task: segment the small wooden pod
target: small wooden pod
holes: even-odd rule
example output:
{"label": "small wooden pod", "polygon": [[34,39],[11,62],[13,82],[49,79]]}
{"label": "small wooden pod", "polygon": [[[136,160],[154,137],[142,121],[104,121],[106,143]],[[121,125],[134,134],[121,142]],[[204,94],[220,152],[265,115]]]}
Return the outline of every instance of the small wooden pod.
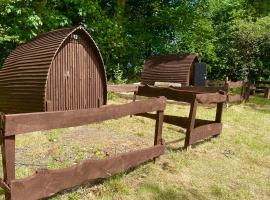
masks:
{"label": "small wooden pod", "polygon": [[16,113],[43,112],[44,111],[58,111],[94,108],[106,104],[107,94],[107,89],[106,76],[102,56],[97,46],[92,38],[86,30],[81,26],[73,28],[68,28],[55,30],[47,33],[41,34],[29,42],[18,47],[12,52],[6,60],[0,74],[0,111],[7,114]]}
{"label": "small wooden pod", "polygon": [[174,54],[176,55],[162,55],[150,57],[145,63],[143,69],[141,77],[141,83],[143,84],[154,85],[156,81],[157,82],[162,82],[179,83],[183,86],[186,86],[193,85],[194,79],[194,68],[196,63],[198,63],[198,59],[196,55],[180,55]]}

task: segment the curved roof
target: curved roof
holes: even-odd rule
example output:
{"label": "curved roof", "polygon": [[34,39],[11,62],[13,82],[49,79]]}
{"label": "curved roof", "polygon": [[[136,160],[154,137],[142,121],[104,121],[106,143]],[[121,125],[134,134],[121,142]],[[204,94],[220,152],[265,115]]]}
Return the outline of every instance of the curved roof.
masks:
{"label": "curved roof", "polygon": [[192,75],[192,67],[197,61],[198,63],[198,59],[196,55],[181,55],[174,54],[170,55],[163,55],[150,57],[145,63],[143,69],[141,77],[141,81],[143,85],[144,84],[154,85],[155,82],[169,82],[180,83],[185,86],[185,85],[189,85],[190,76]]}
{"label": "curved roof", "polygon": [[104,85],[106,85],[106,78],[104,64],[100,51],[90,35],[82,26],[80,26],[73,28],[68,28],[60,29],[41,34],[27,43],[16,48],[9,56],[6,60],[3,67],[0,71],[0,111],[8,113],[21,112],[33,112],[44,111],[45,107],[44,100],[45,97],[46,81],[48,77],[50,66],[65,40],[73,33],[77,31],[86,35],[89,40],[90,45],[94,47],[94,50],[101,64],[104,77]]}

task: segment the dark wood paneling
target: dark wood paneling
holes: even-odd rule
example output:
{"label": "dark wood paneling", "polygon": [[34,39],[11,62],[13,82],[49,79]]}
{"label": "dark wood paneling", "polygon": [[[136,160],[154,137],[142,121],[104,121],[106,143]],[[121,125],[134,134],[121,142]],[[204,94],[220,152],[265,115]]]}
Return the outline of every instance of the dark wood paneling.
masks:
{"label": "dark wood paneling", "polygon": [[99,100],[103,106],[104,102],[104,92],[105,88],[104,81],[105,78],[102,72],[102,63],[99,62],[96,54],[86,38],[84,37],[83,32],[74,32],[64,43],[55,58],[50,69],[47,85],[46,97],[47,101],[51,104],[48,111],[54,111],[73,110],[80,109],[95,108],[99,106]]}
{"label": "dark wood paneling", "polygon": [[[99,50],[91,37],[82,26],[77,27],[61,29],[42,34],[30,41],[16,48],[9,56],[6,60],[3,67],[0,71],[0,111],[7,114],[18,113],[43,112],[48,107],[57,110],[91,108],[106,104],[107,92],[105,71],[102,57]],[[47,91],[46,93],[47,78],[52,79],[48,88],[52,90],[50,99],[46,99]],[[64,80],[64,74],[69,68],[73,79]],[[78,34],[79,38],[75,41],[71,41],[69,36],[74,33]],[[48,76],[51,67],[53,76]],[[46,100],[50,100],[51,105],[47,105]]]}
{"label": "dark wood paneling", "polygon": [[143,85],[144,84],[154,85],[155,82],[169,82],[180,83],[184,86],[188,86],[190,83],[190,77],[192,77],[192,69],[195,63],[198,62],[198,58],[194,55],[163,55],[161,56],[155,56],[151,57],[145,62],[142,73],[141,77],[141,81]]}

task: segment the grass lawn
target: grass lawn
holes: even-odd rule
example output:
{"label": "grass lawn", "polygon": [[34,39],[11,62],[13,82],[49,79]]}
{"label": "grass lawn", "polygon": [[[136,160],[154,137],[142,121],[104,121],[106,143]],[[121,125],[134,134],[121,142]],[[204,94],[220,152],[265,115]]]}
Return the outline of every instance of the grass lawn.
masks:
{"label": "grass lawn", "polygon": [[[137,200],[146,199],[157,200],[162,199],[166,200],[175,199],[253,199],[266,200],[270,199],[270,101],[260,97],[252,97],[248,104],[235,104],[224,110],[223,117],[223,132],[219,137],[199,143],[186,151],[178,150],[184,143],[184,130],[176,126],[164,124],[163,134],[166,142],[181,139],[180,142],[167,145],[166,153],[160,157],[156,163],[148,162],[127,173],[116,175],[109,179],[104,180],[94,184],[92,183],[59,194],[51,198],[55,200],[96,199],[100,200],[119,199],[132,199]],[[35,169],[47,167],[53,169],[66,167],[87,158],[100,159],[113,154],[132,150],[152,145],[154,132],[154,121],[146,118],[129,116],[116,120],[112,120],[98,124],[66,129],[58,129],[41,133],[34,133],[18,136],[16,142],[16,177],[21,178],[31,175]],[[166,113],[177,115],[188,115],[189,109],[188,105],[168,103]],[[216,108],[199,106],[198,117],[206,119],[214,118]],[[125,103],[130,101],[111,94],[109,104]],[[1,194],[0,198],[4,200],[3,191],[0,190]]]}

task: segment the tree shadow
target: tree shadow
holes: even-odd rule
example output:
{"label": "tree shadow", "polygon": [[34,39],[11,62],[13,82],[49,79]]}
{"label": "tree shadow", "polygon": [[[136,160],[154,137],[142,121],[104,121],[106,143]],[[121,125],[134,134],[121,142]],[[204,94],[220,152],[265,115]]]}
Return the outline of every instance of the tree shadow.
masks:
{"label": "tree shadow", "polygon": [[146,199],[161,200],[183,200],[194,199],[203,200],[207,199],[207,197],[201,193],[196,190],[192,189],[187,189],[184,185],[180,184],[176,186],[172,185],[171,186],[165,185],[167,186],[161,186],[157,183],[149,183],[147,184],[143,184],[139,190],[139,194],[143,196],[147,196],[148,198]]}
{"label": "tree shadow", "polygon": [[256,111],[264,113],[270,113],[270,99],[267,99],[262,96],[257,95],[255,96],[250,97],[250,98],[249,102],[245,103],[244,106],[248,107]]}

